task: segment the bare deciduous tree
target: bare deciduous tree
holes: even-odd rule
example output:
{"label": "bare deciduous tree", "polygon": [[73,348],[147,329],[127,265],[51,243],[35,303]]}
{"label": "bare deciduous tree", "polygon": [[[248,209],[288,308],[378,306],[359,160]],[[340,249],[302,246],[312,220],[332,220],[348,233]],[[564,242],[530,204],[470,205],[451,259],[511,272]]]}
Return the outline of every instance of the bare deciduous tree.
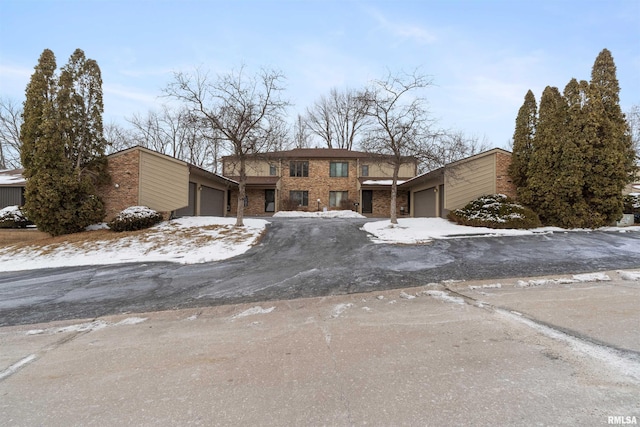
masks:
{"label": "bare deciduous tree", "polygon": [[322,96],[307,112],[306,123],[311,132],[321,139],[330,148],[353,149],[361,130],[368,120],[366,94],[358,91],[348,89],[341,93],[335,88],[330,91],[329,97]]}
{"label": "bare deciduous tree", "polygon": [[18,168],[20,165],[20,151],[21,147],[20,136],[20,128],[22,124],[22,106],[7,98],[0,98],[0,169],[13,168]]}
{"label": "bare deciduous tree", "polygon": [[382,80],[373,81],[371,88],[366,91],[366,100],[368,107],[368,113],[373,120],[362,143],[362,147],[368,152],[387,156],[393,168],[393,174],[391,190],[390,220],[392,224],[397,224],[396,200],[397,196],[397,181],[400,167],[408,158],[413,157],[421,161],[435,158],[433,147],[434,139],[432,128],[434,121],[427,108],[427,102],[421,92],[432,85],[432,80],[415,72],[411,74],[401,73],[394,75],[390,73]]}
{"label": "bare deciduous tree", "polygon": [[149,111],[145,117],[137,114],[127,119],[132,126],[131,136],[132,140],[136,144],[185,161],[197,166],[217,172],[218,168],[218,155],[220,148],[220,137],[218,133],[211,131],[209,122],[191,113],[186,106],[177,109],[173,109],[165,105],[161,111]]}
{"label": "bare deciduous tree", "polygon": [[107,142],[107,146],[105,152],[108,155],[131,147],[135,144],[131,135],[131,131],[114,122],[109,122],[104,127],[104,136]]}
{"label": "bare deciduous tree", "polygon": [[632,141],[636,154],[636,159],[640,161],[640,105],[637,104],[632,106],[626,115],[626,119],[628,124],[630,128]]}
{"label": "bare deciduous tree", "polygon": [[293,126],[293,142],[294,148],[310,148],[310,142],[309,127],[306,120],[299,113]]}
{"label": "bare deciduous tree", "polygon": [[238,204],[236,226],[243,226],[245,189],[247,177],[246,172],[246,159],[248,155],[267,151],[275,144],[283,129],[281,117],[289,103],[281,98],[282,86],[284,76],[281,72],[273,70],[263,70],[253,76],[248,76],[243,65],[240,69],[226,74],[217,75],[215,79],[211,79],[207,73],[197,69],[194,74],[179,72],[174,74],[174,80],[165,90],[166,95],[184,103],[191,115],[207,122],[211,131],[219,133],[222,141],[227,143],[229,151],[239,161],[239,181]]}
{"label": "bare deciduous tree", "polygon": [[420,165],[420,172],[427,172],[439,168],[448,164],[479,153],[489,149],[489,145],[484,138],[480,138],[474,135],[470,136],[461,131],[455,130],[443,131],[433,134],[433,143],[430,148],[431,152],[429,156],[425,157]]}

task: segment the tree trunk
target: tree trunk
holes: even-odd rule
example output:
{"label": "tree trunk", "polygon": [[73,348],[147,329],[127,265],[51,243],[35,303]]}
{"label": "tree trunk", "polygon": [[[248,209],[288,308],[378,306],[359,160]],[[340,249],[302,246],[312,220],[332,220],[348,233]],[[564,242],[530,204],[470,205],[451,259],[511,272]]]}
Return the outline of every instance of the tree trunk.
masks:
{"label": "tree trunk", "polygon": [[394,167],[392,184],[391,189],[390,218],[391,224],[398,224],[396,204],[397,196],[397,182],[399,173],[400,163],[395,161]]}
{"label": "tree trunk", "polygon": [[244,225],[243,221],[244,217],[244,202],[246,194],[246,179],[247,181],[246,170],[245,159],[244,155],[240,155],[240,172],[239,187],[238,196],[237,213],[237,217],[235,227],[243,227]]}

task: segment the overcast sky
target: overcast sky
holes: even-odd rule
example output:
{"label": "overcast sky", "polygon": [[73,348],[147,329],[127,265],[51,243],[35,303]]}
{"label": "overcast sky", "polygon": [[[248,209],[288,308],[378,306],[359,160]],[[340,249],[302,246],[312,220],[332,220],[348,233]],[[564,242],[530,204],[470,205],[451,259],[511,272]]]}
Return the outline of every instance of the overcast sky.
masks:
{"label": "overcast sky", "polygon": [[293,118],[332,88],[359,88],[391,71],[419,71],[432,77],[435,85],[426,92],[432,113],[442,127],[457,129],[487,139],[490,146],[505,147],[513,133],[515,118],[527,90],[532,89],[538,101],[546,85],[563,88],[572,77],[589,80],[592,64],[603,47],[611,50],[617,67],[623,111],[640,102],[640,0],[487,0],[395,1],[341,0],[258,0],[252,1],[158,0],[0,0],[0,96],[23,102],[25,87],[44,48],[53,50],[60,68],[76,48],[83,49],[87,57],[97,60],[102,72],[106,122],[120,122],[135,113],[145,114],[166,101],[160,97],[175,71],[193,71],[196,67],[223,74],[244,64],[252,74],[262,67],[280,69],[287,77],[286,97],[294,104],[288,111]]}

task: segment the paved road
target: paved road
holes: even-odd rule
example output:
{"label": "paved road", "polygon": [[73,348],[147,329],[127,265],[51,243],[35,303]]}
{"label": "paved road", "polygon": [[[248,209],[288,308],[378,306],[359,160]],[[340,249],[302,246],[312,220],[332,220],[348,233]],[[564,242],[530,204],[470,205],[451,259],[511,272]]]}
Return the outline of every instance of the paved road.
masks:
{"label": "paved road", "polygon": [[516,278],[497,281],[479,281],[313,298],[100,317],[92,322],[73,320],[37,325],[23,325],[0,328],[0,426],[140,425],[275,426],[323,425],[340,426],[600,426],[622,419],[627,425],[640,418],[640,336],[636,331],[640,320],[640,282],[609,271],[610,281],[594,283],[550,283],[522,288]]}
{"label": "paved road", "polygon": [[24,271],[0,274],[0,326],[26,324],[66,319],[89,318],[121,313],[141,312],[245,302],[343,294],[416,286],[448,279],[483,279],[635,268],[640,267],[640,233],[584,232],[559,233],[521,237],[483,237],[436,241],[428,245],[413,246],[373,244],[360,228],[365,220],[343,219],[273,219],[261,244],[241,256],[222,262],[194,265],[180,265],[165,263],[131,264]]}

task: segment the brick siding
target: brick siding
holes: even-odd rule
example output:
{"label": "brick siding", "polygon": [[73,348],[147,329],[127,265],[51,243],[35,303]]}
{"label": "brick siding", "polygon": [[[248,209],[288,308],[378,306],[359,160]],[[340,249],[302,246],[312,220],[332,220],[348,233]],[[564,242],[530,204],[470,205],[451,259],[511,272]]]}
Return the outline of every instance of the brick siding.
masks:
{"label": "brick siding", "polygon": [[[389,217],[390,215],[391,189],[387,190],[374,190],[372,195],[373,199],[372,204],[372,214],[367,214],[373,217]],[[403,217],[401,207],[404,207],[404,212],[407,216],[409,212],[408,199],[408,192],[406,191],[398,190],[396,200],[396,212],[398,217]]]}
{"label": "brick siding", "polygon": [[128,207],[137,205],[139,198],[139,151],[135,150],[116,156],[112,156],[108,158],[108,171],[111,176],[111,183],[103,186],[99,189],[99,193],[105,205],[106,213],[106,221],[113,219],[119,212]]}
{"label": "brick siding", "polygon": [[508,169],[511,162],[511,155],[499,152],[496,155],[496,192],[500,194],[504,194],[514,199],[516,198],[516,187],[508,173]]}
{"label": "brick siding", "polygon": [[[340,209],[340,207],[329,207],[329,199],[331,191],[347,191],[349,200],[353,202],[357,202],[359,198],[357,188],[357,176],[356,161],[352,160],[339,160],[341,159],[329,160],[322,159],[318,160],[309,160],[309,177],[289,177],[289,165],[287,161],[283,162],[279,206],[283,208],[283,200],[289,199],[290,191],[308,191],[308,206],[302,210],[313,211],[323,210],[324,206],[328,209]],[[330,164],[333,162],[345,162],[349,163],[348,172],[348,177],[330,177]]]}

